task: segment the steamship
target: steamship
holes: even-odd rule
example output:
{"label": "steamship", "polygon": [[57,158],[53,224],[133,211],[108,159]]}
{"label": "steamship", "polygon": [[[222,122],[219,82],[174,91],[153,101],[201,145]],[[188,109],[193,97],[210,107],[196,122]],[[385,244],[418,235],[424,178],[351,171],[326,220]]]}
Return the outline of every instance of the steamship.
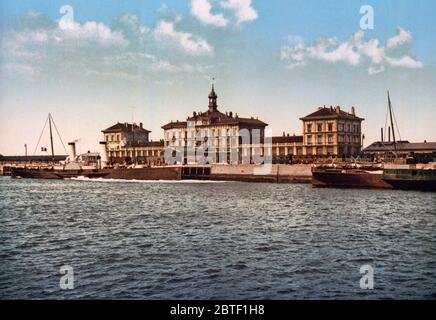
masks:
{"label": "steamship", "polygon": [[51,114],[49,113],[38,142],[36,148],[38,148],[41,138],[45,130],[46,126],[48,122],[51,151],[51,157],[52,163],[50,164],[38,166],[28,165],[21,167],[14,167],[10,168],[10,175],[15,178],[30,178],[53,179],[61,179],[82,176],[92,178],[105,176],[107,172],[100,171],[97,164],[89,164],[83,161],[80,161],[76,155],[75,142],[68,143],[69,148],[70,150],[69,155],[65,161],[57,163],[55,161],[55,154],[53,140],[53,130],[52,126],[54,126],[61,142],[62,140],[53,118]]}

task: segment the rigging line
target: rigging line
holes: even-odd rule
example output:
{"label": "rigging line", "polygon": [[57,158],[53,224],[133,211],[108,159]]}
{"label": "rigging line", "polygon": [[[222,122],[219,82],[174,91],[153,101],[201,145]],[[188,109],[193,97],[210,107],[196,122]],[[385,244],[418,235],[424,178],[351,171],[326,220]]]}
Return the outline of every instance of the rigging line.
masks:
{"label": "rigging line", "polygon": [[394,111],[393,114],[394,120],[398,133],[400,142],[402,139],[401,140],[401,135],[400,133],[398,124],[396,118]]}
{"label": "rigging line", "polygon": [[35,155],[41,139],[45,129],[46,128],[49,117],[50,116],[48,116],[45,123],[41,133],[38,140],[37,145],[36,143],[35,149],[33,155]]}
{"label": "rigging line", "polygon": [[66,149],[62,139],[56,125],[54,120],[52,116],[51,118],[51,114],[50,116],[52,121],[54,125],[56,131],[60,140],[64,150],[67,155],[68,153]]}
{"label": "rigging line", "polygon": [[389,106],[386,110],[385,126],[384,129],[383,137],[383,141],[386,142],[387,128],[388,115],[389,111]]}

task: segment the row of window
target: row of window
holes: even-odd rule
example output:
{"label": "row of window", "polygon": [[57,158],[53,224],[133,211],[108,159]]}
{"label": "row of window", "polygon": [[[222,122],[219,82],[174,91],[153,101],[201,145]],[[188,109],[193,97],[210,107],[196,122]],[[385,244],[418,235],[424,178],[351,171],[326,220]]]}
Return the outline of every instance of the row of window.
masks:
{"label": "row of window", "polygon": [[[159,156],[159,150],[136,150],[136,156],[141,157],[150,156],[148,157],[155,156]],[[109,152],[110,156],[115,157],[120,157],[133,156],[133,151],[116,151],[114,152]]]}
{"label": "row of window", "polygon": [[[344,132],[342,131],[348,132],[359,133],[360,131],[360,125],[358,124],[352,124],[348,123],[346,124],[342,123],[338,123],[338,131],[340,132]],[[323,127],[324,127],[323,123],[317,123],[316,126],[317,132],[324,132]],[[313,129],[313,124],[311,123],[307,123],[306,125],[307,133],[312,133]],[[327,123],[327,131],[332,133],[333,129],[333,123]]]}
{"label": "row of window", "polygon": [[[319,144],[324,144],[323,140],[323,136],[322,135],[318,135],[316,138],[316,143]],[[333,144],[333,135],[331,134],[330,133],[327,137],[327,144]],[[313,142],[312,135],[307,135],[307,144],[312,144]]]}
{"label": "row of window", "polygon": [[341,143],[360,143],[360,136],[358,136],[338,135],[338,142]]}
{"label": "row of window", "polygon": [[348,124],[338,123],[338,131],[340,132],[344,132],[360,133],[360,125],[358,124],[354,124],[346,123]]}
{"label": "row of window", "polygon": [[[323,132],[323,123],[318,123],[316,124],[317,132]],[[327,131],[332,132],[333,130],[333,123],[327,123]],[[310,133],[312,132],[312,125],[313,124],[309,123],[307,125],[307,132]]]}
{"label": "row of window", "polygon": [[120,134],[113,134],[109,135],[106,135],[106,141],[109,142],[120,142]]}
{"label": "row of window", "polygon": [[[190,131],[190,137],[191,139],[195,139],[198,133],[201,137],[229,137],[231,132],[231,136],[237,136],[237,130],[235,129],[229,130],[231,129],[212,129],[208,130],[207,129],[203,130],[195,131]],[[187,133],[185,132],[179,131],[177,132],[166,132],[166,138],[167,140],[179,138],[180,139],[187,137]]]}
{"label": "row of window", "polygon": [[[322,147],[319,147],[315,148],[315,154],[313,148],[306,148],[306,154],[309,155],[325,155],[324,149]],[[326,151],[327,151],[326,155],[331,155],[335,154],[334,152],[334,148],[332,147],[327,147]]]}

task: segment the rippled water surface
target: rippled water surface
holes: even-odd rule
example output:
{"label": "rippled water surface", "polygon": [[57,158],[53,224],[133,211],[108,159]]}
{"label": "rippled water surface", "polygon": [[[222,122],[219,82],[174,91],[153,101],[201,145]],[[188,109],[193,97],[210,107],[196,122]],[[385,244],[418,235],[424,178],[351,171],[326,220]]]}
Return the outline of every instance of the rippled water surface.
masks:
{"label": "rippled water surface", "polygon": [[[74,298],[219,299],[388,298],[436,298],[436,194],[385,190],[355,190],[315,189],[308,185],[283,184],[219,183],[187,183],[20,180],[0,176],[0,298]],[[373,290],[362,290],[359,285],[361,265],[370,264],[375,269]],[[60,290],[60,268],[63,264],[73,266],[75,281],[73,290]]]}

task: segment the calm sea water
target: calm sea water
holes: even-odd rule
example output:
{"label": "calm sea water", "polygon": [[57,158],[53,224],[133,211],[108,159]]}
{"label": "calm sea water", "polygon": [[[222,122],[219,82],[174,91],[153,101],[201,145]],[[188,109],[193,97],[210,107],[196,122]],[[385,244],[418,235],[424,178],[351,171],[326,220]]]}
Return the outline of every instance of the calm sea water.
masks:
{"label": "calm sea water", "polygon": [[[310,185],[190,182],[192,183],[21,180],[0,176],[0,298],[60,298],[219,299],[324,299],[421,298],[436,299],[436,194],[385,190],[356,190],[314,189]],[[367,264],[374,268],[374,290],[360,289],[360,267]],[[74,273],[74,290],[60,290],[60,267],[70,265]]]}

